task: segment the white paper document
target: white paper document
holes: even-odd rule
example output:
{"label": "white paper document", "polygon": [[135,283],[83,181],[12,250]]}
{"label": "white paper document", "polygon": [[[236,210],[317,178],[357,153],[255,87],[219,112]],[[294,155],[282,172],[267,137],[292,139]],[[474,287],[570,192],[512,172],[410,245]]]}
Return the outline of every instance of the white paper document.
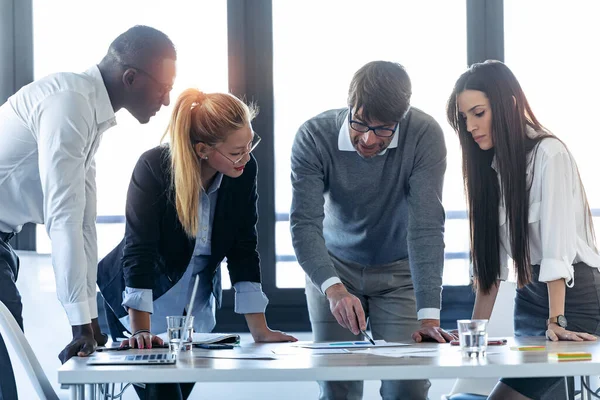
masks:
{"label": "white paper document", "polygon": [[409,347],[411,346],[399,348],[397,347],[388,348],[373,348],[362,350],[349,350],[353,354],[368,354],[380,356],[391,357],[434,357],[439,356],[438,349],[429,347]]}
{"label": "white paper document", "polygon": [[293,346],[314,349],[336,349],[369,348],[376,348],[393,347],[408,346],[408,344],[391,342],[387,342],[384,340],[375,340],[375,345],[374,345],[367,341],[355,341],[333,342],[321,342],[317,343],[307,342],[294,344]]}
{"label": "white paper document", "polygon": [[337,354],[352,354],[349,350],[344,348],[340,348],[312,349],[296,347],[289,347],[272,350],[273,353],[279,355],[307,355],[311,356],[314,355]]}

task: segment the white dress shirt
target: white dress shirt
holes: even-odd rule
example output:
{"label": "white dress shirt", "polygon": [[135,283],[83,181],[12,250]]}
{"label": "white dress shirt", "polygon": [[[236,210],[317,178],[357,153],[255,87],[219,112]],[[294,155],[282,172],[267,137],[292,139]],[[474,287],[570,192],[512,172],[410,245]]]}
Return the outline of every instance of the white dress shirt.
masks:
{"label": "white dress shirt", "polygon": [[12,96],[0,108],[0,198],[2,202],[0,209],[0,232],[19,232],[25,223],[44,223],[52,244],[52,260],[56,281],[57,295],[65,310],[71,325],[86,324],[98,316],[96,301],[97,253],[96,220],[96,193],[94,156],[98,147],[102,133],[116,124],[114,112],[99,69],[95,66],[83,73],[62,73],[54,74],[31,83]]}
{"label": "white dress shirt", "polygon": [[[529,236],[530,260],[533,265],[540,265],[539,281],[547,282],[564,278],[569,288],[575,284],[573,264],[582,262],[593,268],[600,268],[600,256],[590,240],[589,229],[585,222],[584,192],[578,175],[576,163],[566,148],[558,139],[546,138],[541,141],[536,149],[528,154],[527,178],[531,185],[529,197]],[[508,257],[512,257],[504,198],[502,195],[499,212],[501,279],[506,280],[508,276]],[[532,137],[537,134],[531,128],[528,133]],[[495,158],[491,166],[497,171],[497,166]]]}
{"label": "white dress shirt", "polygon": [[[340,151],[356,151],[351,141],[349,127],[348,119],[345,119],[340,129],[338,137],[338,147]],[[423,308],[417,311],[417,317],[419,320],[426,319],[440,319],[440,310],[436,308]],[[399,138],[398,136],[399,126],[398,124],[389,145],[377,155],[384,155],[387,151],[387,149],[393,149],[398,147],[398,142]],[[324,281],[320,288],[323,293],[330,287],[338,283],[342,283],[338,276],[333,276]]]}

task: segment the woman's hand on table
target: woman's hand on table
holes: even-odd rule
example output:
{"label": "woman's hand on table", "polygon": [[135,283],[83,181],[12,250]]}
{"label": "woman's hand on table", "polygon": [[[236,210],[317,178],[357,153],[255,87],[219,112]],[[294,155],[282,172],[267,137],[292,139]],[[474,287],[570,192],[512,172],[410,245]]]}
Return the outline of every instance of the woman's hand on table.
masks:
{"label": "woman's hand on table", "polygon": [[546,333],[546,339],[553,341],[560,341],[558,340],[567,341],[596,341],[597,337],[591,334],[586,333],[582,332],[576,332],[567,330],[554,323],[549,323]]}
{"label": "woman's hand on table", "polygon": [[254,341],[258,343],[275,342],[295,342],[298,340],[293,336],[289,335],[283,332],[267,328],[256,333],[252,333]]}
{"label": "woman's hand on table", "polygon": [[154,335],[150,332],[146,330],[142,330],[133,335],[127,340],[122,341],[120,347],[125,348],[129,347],[130,348],[149,349],[153,347],[153,345],[162,346],[165,342],[158,336]]}

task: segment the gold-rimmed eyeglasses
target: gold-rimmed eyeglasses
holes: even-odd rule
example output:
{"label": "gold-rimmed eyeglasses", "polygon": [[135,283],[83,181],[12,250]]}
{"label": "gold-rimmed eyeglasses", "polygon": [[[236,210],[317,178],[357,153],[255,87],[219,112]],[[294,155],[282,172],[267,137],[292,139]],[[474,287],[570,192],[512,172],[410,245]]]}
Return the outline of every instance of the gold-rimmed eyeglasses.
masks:
{"label": "gold-rimmed eyeglasses", "polygon": [[[230,161],[234,166],[240,162],[257,147],[261,140],[261,138],[258,134],[254,133],[253,139],[248,145],[246,150],[234,153],[230,153],[229,156],[220,151],[218,147],[213,147],[214,150]],[[230,158],[235,157],[237,158]]]}

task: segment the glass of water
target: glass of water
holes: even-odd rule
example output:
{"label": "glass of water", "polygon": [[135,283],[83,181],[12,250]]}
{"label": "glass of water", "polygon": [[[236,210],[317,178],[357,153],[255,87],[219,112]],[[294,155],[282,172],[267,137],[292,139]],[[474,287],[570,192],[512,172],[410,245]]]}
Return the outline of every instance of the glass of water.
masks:
{"label": "glass of water", "polygon": [[477,320],[457,320],[460,346],[463,356],[470,358],[484,357],[486,353],[488,340],[487,329],[488,320],[481,319]]}
{"label": "glass of water", "polygon": [[180,346],[184,346],[182,350],[191,350],[192,346],[192,338],[194,318],[193,316],[189,316],[189,325],[187,331],[184,332],[187,317],[183,316],[167,316],[167,329],[170,352],[177,352],[180,350]]}

